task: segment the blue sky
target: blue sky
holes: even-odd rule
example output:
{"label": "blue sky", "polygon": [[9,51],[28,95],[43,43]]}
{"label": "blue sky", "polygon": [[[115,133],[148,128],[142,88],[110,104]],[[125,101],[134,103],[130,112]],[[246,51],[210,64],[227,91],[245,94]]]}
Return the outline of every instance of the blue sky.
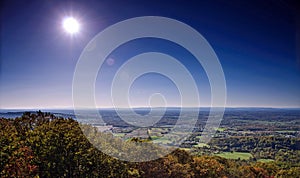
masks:
{"label": "blue sky", "polygon": [[[263,2],[259,1],[195,1],[191,2],[177,1],[149,1],[145,2],[135,1],[57,1],[42,0],[38,1],[7,1],[2,4],[1,15],[1,39],[0,108],[56,108],[72,106],[72,83],[75,67],[81,53],[89,41],[98,33],[110,25],[129,18],[140,16],[164,16],[184,22],[194,28],[205,37],[217,54],[224,71],[227,87],[227,106],[234,107],[260,106],[267,107],[300,107],[300,62],[296,52],[299,47],[299,39],[297,42],[297,34],[299,37],[299,21],[295,5],[291,3],[268,0]],[[142,39],[129,42],[116,49],[110,56],[112,63],[103,65],[97,79],[96,86],[96,99],[99,107],[111,107],[110,96],[110,84],[115,73],[122,64],[132,57],[138,54],[151,51],[169,54],[176,58],[187,67],[193,76],[199,89],[200,101],[202,106],[210,106],[210,88],[207,77],[202,67],[190,53],[176,44],[164,40],[152,39]],[[149,74],[139,78],[134,82],[130,95],[130,99],[135,106],[145,106],[152,93],[163,93],[170,106],[176,106],[180,104],[180,96],[173,82],[165,77],[157,74]],[[72,16],[79,20],[81,28],[78,34],[71,36],[62,29],[62,20],[67,16]]]}

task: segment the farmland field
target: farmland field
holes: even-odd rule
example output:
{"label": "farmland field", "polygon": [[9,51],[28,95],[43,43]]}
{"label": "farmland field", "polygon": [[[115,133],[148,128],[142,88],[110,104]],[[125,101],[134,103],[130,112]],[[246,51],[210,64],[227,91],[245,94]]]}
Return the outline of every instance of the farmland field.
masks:
{"label": "farmland field", "polygon": [[252,154],[248,153],[240,152],[222,152],[224,153],[219,153],[214,155],[218,156],[228,159],[236,159],[247,160],[253,157]]}

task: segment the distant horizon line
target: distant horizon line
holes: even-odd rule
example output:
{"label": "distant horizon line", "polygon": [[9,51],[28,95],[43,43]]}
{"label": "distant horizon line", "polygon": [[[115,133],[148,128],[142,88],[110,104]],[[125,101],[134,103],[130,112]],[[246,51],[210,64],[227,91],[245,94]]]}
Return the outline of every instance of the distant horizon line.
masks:
{"label": "distant horizon line", "polygon": [[[98,107],[95,109],[148,109],[153,108],[151,109],[168,108],[184,108],[188,109],[197,108],[201,109],[202,108],[222,108],[221,106],[212,107],[210,106],[197,106],[199,107],[193,106],[183,107],[179,106],[175,106],[159,107],[161,106],[155,107],[150,107],[143,106],[139,107]],[[227,109],[300,109],[300,107],[292,106],[226,106],[223,108]],[[76,108],[72,107],[52,107],[38,108],[31,107],[33,108],[0,108],[0,110],[56,110],[54,109],[61,110],[65,110],[70,109],[68,110],[73,110]],[[81,107],[83,108],[78,108],[76,109],[87,110],[91,110],[96,108],[90,107]]]}

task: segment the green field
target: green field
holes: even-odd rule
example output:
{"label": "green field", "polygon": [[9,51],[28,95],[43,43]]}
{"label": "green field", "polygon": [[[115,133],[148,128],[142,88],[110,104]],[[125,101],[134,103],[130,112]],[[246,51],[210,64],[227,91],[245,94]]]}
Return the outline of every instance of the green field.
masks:
{"label": "green field", "polygon": [[158,144],[160,143],[163,144],[168,144],[172,142],[172,141],[166,138],[162,137],[157,139],[156,139],[151,142]]}
{"label": "green field", "polygon": [[243,152],[222,152],[224,153],[219,153],[214,155],[218,156],[228,159],[236,159],[247,160],[253,157],[252,154]]}
{"label": "green field", "polygon": [[219,128],[216,130],[222,132],[228,129],[226,128],[221,128],[223,127]]}
{"label": "green field", "polygon": [[156,140],[162,138],[159,136],[151,136],[152,141],[153,140]]}
{"label": "green field", "polygon": [[209,148],[211,147],[207,144],[203,143],[199,143],[193,147],[205,147]]}
{"label": "green field", "polygon": [[125,133],[114,133],[112,134],[116,137],[124,137],[125,135]]}
{"label": "green field", "polygon": [[274,161],[273,159],[259,159],[256,161],[266,163]]}

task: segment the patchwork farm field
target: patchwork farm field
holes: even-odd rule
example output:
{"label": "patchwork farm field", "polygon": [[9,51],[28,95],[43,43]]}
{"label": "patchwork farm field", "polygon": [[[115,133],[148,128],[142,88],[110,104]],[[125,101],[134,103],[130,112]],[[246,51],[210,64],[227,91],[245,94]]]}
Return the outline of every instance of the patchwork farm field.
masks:
{"label": "patchwork farm field", "polygon": [[224,153],[219,153],[214,155],[218,156],[228,159],[235,159],[248,160],[253,157],[251,153],[237,152],[222,152]]}

